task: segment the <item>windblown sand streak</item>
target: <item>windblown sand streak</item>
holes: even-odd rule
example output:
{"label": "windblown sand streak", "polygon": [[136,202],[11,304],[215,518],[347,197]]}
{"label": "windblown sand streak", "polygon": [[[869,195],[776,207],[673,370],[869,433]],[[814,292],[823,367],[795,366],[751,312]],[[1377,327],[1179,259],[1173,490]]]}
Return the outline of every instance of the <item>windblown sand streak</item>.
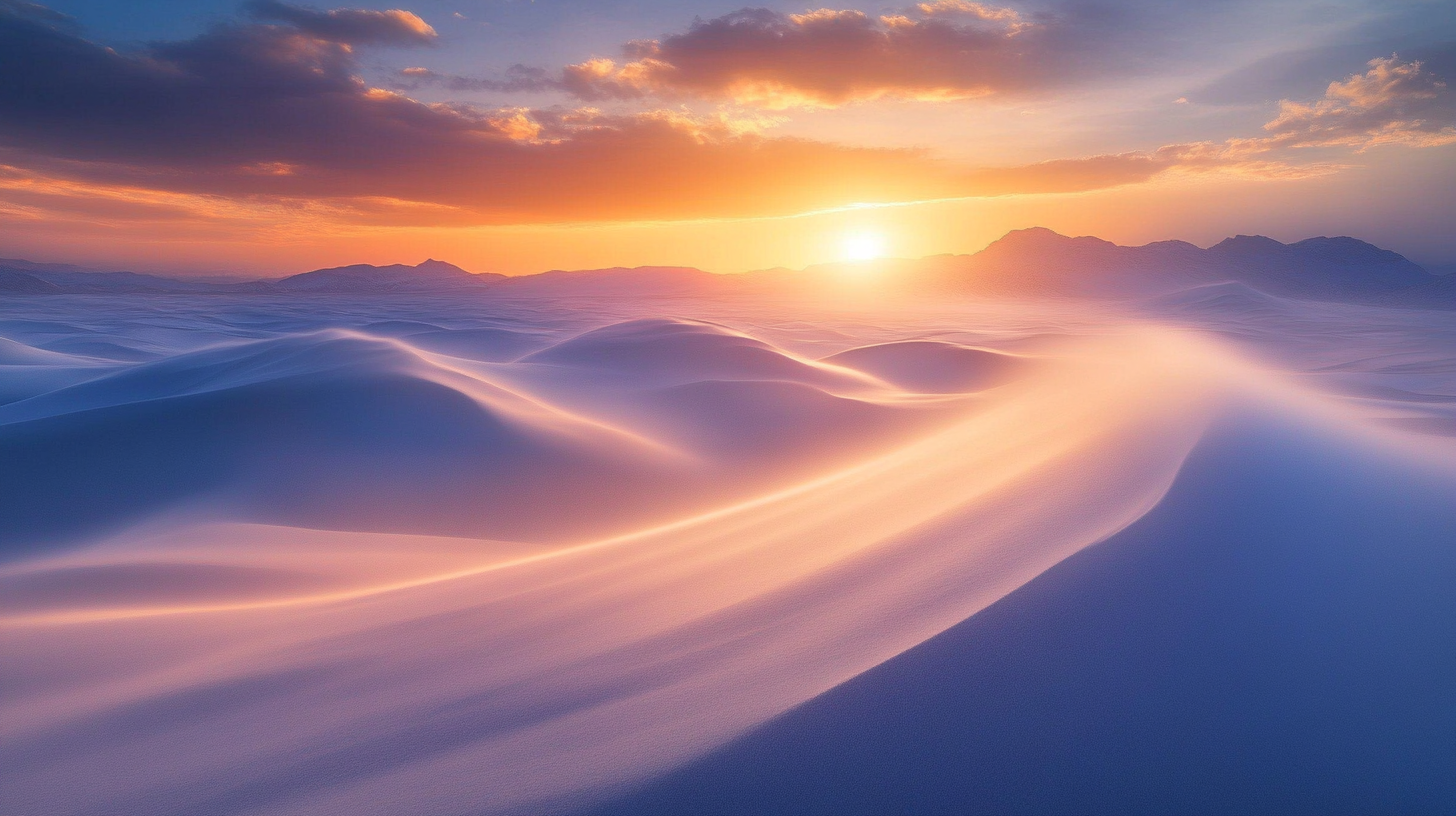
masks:
{"label": "windblown sand streak", "polygon": [[[964,417],[859,463],[717,509],[648,529],[550,549],[465,560],[460,541],[398,536],[400,554],[433,544],[456,563],[438,573],[399,578],[390,565],[373,575],[327,574],[337,559],[322,553],[309,569],[330,589],[237,602],[133,603],[119,607],[12,612],[4,621],[6,640],[27,654],[104,654],[107,641],[131,643],[128,653],[160,651],[167,657],[131,666],[125,656],[81,661],[59,682],[8,701],[5,717],[14,747],[87,731],[180,693],[248,686],[271,690],[252,702],[182,704],[159,730],[61,757],[37,771],[25,788],[49,791],[59,778],[83,773],[111,790],[111,807],[143,806],[164,785],[171,808],[186,810],[318,808],[382,812],[483,801],[505,810],[629,781],[684,758],[867,668],[978,610],[1070,553],[1121,528],[1157,501],[1200,429],[1211,396],[1186,363],[1191,340],[1152,331],[1084,343],[960,409]],[[206,522],[189,529],[123,535],[130,543],[58,558],[70,569],[143,556],[146,536],[171,540],[170,561],[218,557]],[[309,558],[298,550],[319,534],[257,527],[235,564],[288,571]],[[310,791],[321,763],[370,768],[369,776]],[[389,789],[431,792],[432,801],[390,798]],[[366,553],[390,546],[376,533]],[[261,717],[271,724],[266,734],[252,732]],[[103,804],[77,799],[78,812]]]}

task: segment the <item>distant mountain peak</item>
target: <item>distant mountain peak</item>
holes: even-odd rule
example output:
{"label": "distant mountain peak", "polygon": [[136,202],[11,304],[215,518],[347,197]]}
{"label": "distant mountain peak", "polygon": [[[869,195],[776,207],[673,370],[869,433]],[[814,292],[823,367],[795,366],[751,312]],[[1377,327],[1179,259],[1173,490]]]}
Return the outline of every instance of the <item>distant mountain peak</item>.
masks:
{"label": "distant mountain peak", "polygon": [[1022,251],[1030,249],[1075,248],[1115,248],[1117,244],[1092,236],[1067,236],[1045,227],[1031,227],[1007,232],[1003,237],[991,243],[984,251]]}
{"label": "distant mountain peak", "polygon": [[1217,252],[1250,252],[1277,250],[1285,248],[1289,246],[1267,236],[1238,234],[1217,243],[1209,250]]}
{"label": "distant mountain peak", "polygon": [[1072,240],[1069,236],[1063,235],[1048,228],[1036,226],[1027,228],[1011,230],[991,244],[993,245],[1005,243],[1014,244],[1020,244],[1036,242],[1059,241],[1065,241]]}
{"label": "distant mountain peak", "polygon": [[[1456,304],[1456,277],[1441,279],[1394,252],[1348,236],[1320,236],[1286,244],[1267,236],[1239,234],[1205,249],[1183,241],[1167,240],[1126,247],[1092,236],[1070,237],[1043,226],[1012,230],[975,255],[938,255],[915,260],[886,258],[875,264],[887,288],[903,294],[1076,297],[1134,299],[1196,289],[1200,295],[1227,299],[1229,289],[1208,289],[1234,281],[1265,294],[1304,298],[1422,304]],[[82,271],[62,265],[0,260],[0,295],[143,293],[282,293],[352,295],[489,293],[526,296],[693,297],[732,292],[814,297],[844,284],[842,265],[825,264],[794,271],[779,268],[740,275],[715,275],[693,267],[647,266],[547,272],[508,278],[494,273],[474,274],[449,262],[430,257],[416,264],[357,264],[313,270],[278,280],[231,283],[173,279],[125,272]]]}
{"label": "distant mountain peak", "polygon": [[430,258],[418,264],[413,268],[419,271],[427,273],[473,274],[458,266],[447,262]]}
{"label": "distant mountain peak", "polygon": [[1070,237],[1061,234],[1049,228],[1038,226],[1011,230],[1003,236],[1001,240],[1011,239],[1032,238],[1065,238]]}
{"label": "distant mountain peak", "polygon": [[1185,242],[1161,241],[1138,247],[1123,247],[1093,237],[1069,238],[1044,227],[1012,231],[975,256],[965,279],[972,288],[987,292],[1128,297],[1233,280],[1274,295],[1338,299],[1375,297],[1428,286],[1434,277],[1399,254],[1347,236],[1309,238],[1289,245],[1267,236],[1240,234],[1223,240],[1205,251]]}
{"label": "distant mountain peak", "polygon": [[436,288],[442,286],[475,285],[496,281],[505,277],[497,274],[474,274],[452,264],[434,259],[428,259],[416,265],[395,264],[382,266],[359,264],[313,270],[281,279],[271,284],[271,288],[287,291],[314,292],[370,292],[409,291]]}
{"label": "distant mountain peak", "polygon": [[21,270],[5,268],[0,268],[0,294],[58,294],[64,291],[61,287]]}
{"label": "distant mountain peak", "polygon": [[1346,259],[1358,259],[1365,261],[1401,262],[1406,260],[1404,256],[1353,237],[1343,236],[1328,237],[1320,236],[1299,241],[1288,246],[1299,250],[1340,256]]}
{"label": "distant mountain peak", "polygon": [[1167,240],[1155,241],[1144,245],[1144,248],[1153,248],[1170,249],[1182,251],[1191,250],[1196,250],[1201,251],[1199,247],[1189,242],[1175,239],[1169,239]]}

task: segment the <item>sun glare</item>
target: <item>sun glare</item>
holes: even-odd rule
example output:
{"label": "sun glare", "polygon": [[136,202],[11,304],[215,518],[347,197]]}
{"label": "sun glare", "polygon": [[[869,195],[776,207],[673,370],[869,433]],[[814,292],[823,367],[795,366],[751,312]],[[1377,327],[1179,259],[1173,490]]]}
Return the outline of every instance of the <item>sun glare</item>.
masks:
{"label": "sun glare", "polygon": [[886,243],[882,235],[869,232],[859,232],[846,235],[842,242],[841,250],[844,261],[867,261],[882,257],[885,253]]}

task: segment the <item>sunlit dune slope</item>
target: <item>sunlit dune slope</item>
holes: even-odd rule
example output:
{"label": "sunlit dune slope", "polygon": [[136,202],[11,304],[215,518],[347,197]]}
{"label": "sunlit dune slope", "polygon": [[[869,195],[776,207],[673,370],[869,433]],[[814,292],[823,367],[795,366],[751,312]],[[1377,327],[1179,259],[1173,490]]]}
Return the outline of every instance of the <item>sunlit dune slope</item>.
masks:
{"label": "sunlit dune slope", "polygon": [[[1166,389],[1179,367],[1159,347],[1199,348],[1168,335],[1154,345],[1138,332],[1067,351],[1063,360],[960,407],[914,436],[853,463],[664,524],[544,550],[482,543],[474,563],[461,562],[458,543],[400,539],[400,545],[444,552],[437,575],[406,574],[384,561],[372,576],[323,557],[301,570],[298,551],[311,537],[264,530],[250,549],[210,548],[184,533],[132,532],[101,546],[18,563],[4,577],[35,604],[11,601],[4,638],[29,667],[47,665],[42,654],[61,645],[95,656],[65,680],[18,677],[6,709],[14,757],[31,756],[11,802],[53,795],[55,774],[92,774],[114,807],[153,806],[156,784],[171,807],[212,811],[322,797],[378,812],[434,806],[418,793],[460,802],[453,782],[460,761],[493,767],[488,798],[506,807],[639,776],[817,693],[971,614],[1074,550],[1111,533],[1144,512],[1163,492],[1211,406],[1207,388]],[[251,428],[238,452],[257,449],[265,428],[337,472],[304,471],[289,484],[288,496],[307,495],[313,479],[349,480],[351,492],[395,507],[412,484],[363,481],[359,444],[394,445],[439,469],[454,449],[470,450],[470,428],[490,441],[479,450],[520,471],[511,447],[528,444],[535,468],[551,463],[539,423],[519,428],[524,409],[509,403],[481,419],[481,403],[390,380],[379,369],[427,371],[391,343],[326,332],[239,355],[240,347],[200,353],[220,368],[181,363],[177,396],[157,396],[150,366],[54,397],[59,415],[5,424],[11,444],[88,431],[91,416],[144,424],[84,437],[89,452],[105,437],[175,444],[141,432],[171,433],[182,415],[209,417],[180,432],[195,435],[219,426],[202,402],[251,388],[285,358],[312,362],[314,375],[279,392],[324,404],[319,416],[347,414],[354,433],[330,448],[331,430],[277,424],[312,412],[270,409],[266,391],[244,391],[254,425],[225,427],[227,440]],[[888,385],[836,367],[776,357],[764,344],[693,324],[638,324],[620,333],[700,332],[732,342],[711,344],[704,370],[751,373],[759,379],[702,381],[752,389],[734,393],[784,413],[825,414],[822,403],[796,404],[797,388],[832,399],[815,381],[882,394]],[[229,701],[221,707],[187,704],[164,726],[101,740],[86,736],[124,710],[210,686]],[[584,517],[564,484],[582,476],[581,459],[555,465],[560,484],[536,484],[532,518]],[[686,392],[667,385],[680,417],[702,416],[704,425],[744,421],[724,392]],[[677,461],[633,436],[588,424],[591,433],[564,426],[585,449],[606,433],[620,448]],[[107,569],[133,585],[109,606],[79,589]],[[317,787],[321,760],[371,768],[355,785]],[[66,484],[140,456],[140,449],[84,460]],[[681,360],[653,363],[652,344],[629,362],[655,385]],[[223,737],[262,715],[278,726],[248,739]],[[241,683],[274,689],[250,703],[221,690]],[[71,607],[36,589],[48,584],[88,599]],[[187,458],[216,468],[219,460],[191,439]],[[66,741],[62,755],[38,749],[35,739]],[[134,412],[179,411],[149,426]],[[371,425],[369,407],[404,405]],[[620,347],[607,343],[600,360],[621,365]],[[248,587],[267,580],[262,570],[276,570],[273,593]],[[810,383],[761,377],[811,371]],[[355,747],[327,748],[342,727]],[[421,479],[406,458],[388,468]],[[384,789],[415,791],[403,799],[379,798]],[[790,435],[821,433],[820,427],[779,428]],[[347,705],[329,689],[353,686]],[[418,423],[402,445],[402,418]],[[51,730],[63,709],[67,738]],[[118,654],[102,643],[125,641],[132,647]],[[162,575],[194,582],[185,593]],[[395,773],[436,780],[400,783]],[[121,404],[97,407],[99,392]],[[278,485],[283,470],[258,481]]]}

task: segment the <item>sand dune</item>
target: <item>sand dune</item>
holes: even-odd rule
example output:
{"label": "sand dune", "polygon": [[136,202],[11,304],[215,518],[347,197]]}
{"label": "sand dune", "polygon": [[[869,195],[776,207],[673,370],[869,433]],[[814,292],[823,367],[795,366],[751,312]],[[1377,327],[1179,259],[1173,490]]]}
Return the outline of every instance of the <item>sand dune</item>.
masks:
{"label": "sand dune", "polygon": [[851,812],[920,813],[1439,813],[1456,807],[1449,769],[1456,763],[1456,711],[1444,703],[1456,682],[1456,663],[1443,656],[1456,633],[1456,501],[1456,473],[1390,455],[1378,447],[1250,405],[1217,423],[1198,444],[1167,496],[1143,518],[1103,543],[1072,556],[976,616],[666,777],[593,811],[599,813],[833,814]]}
{"label": "sand dune", "polygon": [[[177,301],[165,316],[117,298],[78,317],[66,301],[4,307],[14,366],[68,374],[0,407],[0,648],[7,654],[0,704],[0,811],[20,813],[503,813],[595,808],[708,753],[708,759],[612,807],[632,810],[834,810],[845,802],[764,785],[713,798],[716,784],[761,751],[817,751],[866,717],[856,700],[939,680],[914,666],[967,626],[997,644],[1007,607],[1030,595],[1068,621],[1097,578],[1078,566],[1135,538],[1176,572],[1265,518],[1312,535],[1279,537],[1280,559],[1302,564],[1332,540],[1368,560],[1372,538],[1340,539],[1320,473],[1383,467],[1377,481],[1414,486],[1404,501],[1372,500],[1367,521],[1441,576],[1456,439],[1419,430],[1450,418],[1456,393],[1449,329],[1436,313],[1278,300],[1253,311],[1208,287],[1113,311],[1034,303],[803,312],[709,300],[659,304],[413,301]],[[965,775],[971,754],[1057,731],[1033,717],[1045,698],[1011,693],[1017,673],[977,678],[944,708],[1006,705],[996,736],[949,736],[956,750],[885,748],[928,772]],[[135,361],[30,354],[45,340],[172,350]],[[988,810],[1092,807],[1101,799],[1008,799],[1020,786],[1003,773],[1004,788],[978,786]],[[1289,497],[1277,507],[1224,503],[1273,467]],[[1224,608],[1210,601],[1150,610],[1197,644],[1196,622]],[[1373,705],[1396,685],[1328,686],[1347,709]],[[1446,745],[1404,718],[1390,744],[1438,752]],[[1027,642],[1029,666],[1054,665],[1063,634]],[[1265,584],[1235,569],[1226,590],[1256,601]],[[1106,677],[1111,656],[1081,651],[1075,670]],[[1294,454],[1268,441],[1267,427],[1302,429]],[[1402,661],[1444,636],[1430,627],[1410,635]],[[1237,739],[1186,754],[1187,762],[1216,761]],[[1401,608],[1411,621],[1431,612],[1418,592]],[[1127,604],[1150,596],[1147,582],[1128,584]],[[1197,536],[1225,508],[1229,524]],[[1063,756],[1066,773],[1092,772]]]}
{"label": "sand dune", "polygon": [[1017,370],[1025,361],[1013,355],[937,341],[912,340],[866,346],[848,350],[829,357],[824,361],[858,369],[909,390],[927,393],[954,393],[980,389],[1003,383],[1013,378]]}

